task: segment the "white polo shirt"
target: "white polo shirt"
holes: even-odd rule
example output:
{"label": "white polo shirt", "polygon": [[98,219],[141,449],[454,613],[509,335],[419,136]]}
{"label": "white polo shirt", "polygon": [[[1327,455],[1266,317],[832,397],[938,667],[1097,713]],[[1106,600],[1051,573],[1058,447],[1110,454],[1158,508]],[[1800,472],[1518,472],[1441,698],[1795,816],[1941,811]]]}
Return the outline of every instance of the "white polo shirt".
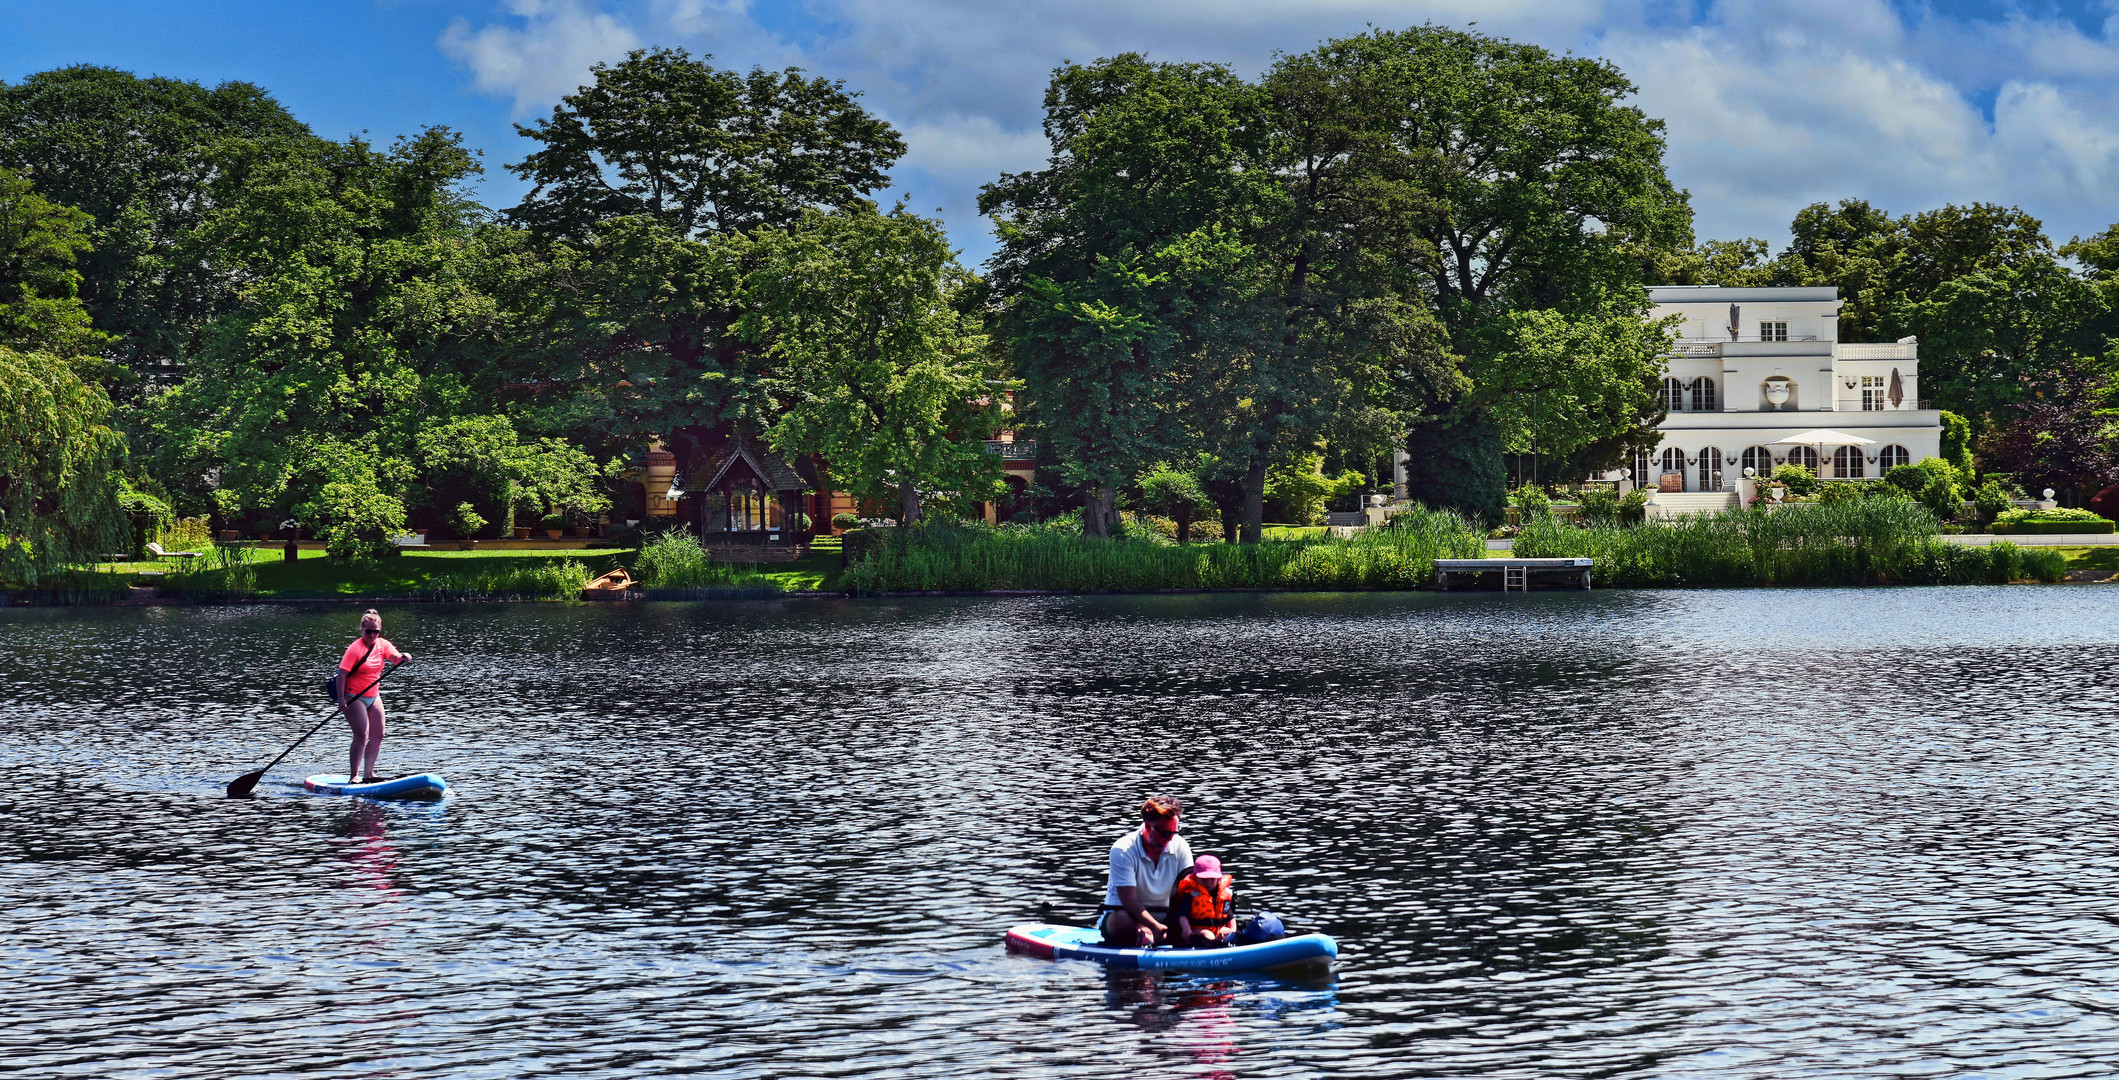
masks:
{"label": "white polo shirt", "polygon": [[1128,886],[1135,888],[1141,905],[1152,912],[1169,906],[1171,893],[1178,878],[1195,860],[1183,835],[1173,837],[1165,847],[1159,859],[1150,860],[1143,848],[1144,837],[1140,828],[1136,828],[1112,845],[1110,852],[1109,882],[1104,905],[1119,906],[1118,888]]}

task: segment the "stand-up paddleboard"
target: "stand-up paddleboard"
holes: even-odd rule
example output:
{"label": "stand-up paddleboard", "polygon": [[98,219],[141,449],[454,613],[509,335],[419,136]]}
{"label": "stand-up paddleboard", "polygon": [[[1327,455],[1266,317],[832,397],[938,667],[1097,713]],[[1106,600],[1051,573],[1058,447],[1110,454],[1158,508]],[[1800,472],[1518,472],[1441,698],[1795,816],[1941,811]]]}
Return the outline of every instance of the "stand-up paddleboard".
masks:
{"label": "stand-up paddleboard", "polygon": [[435,800],[444,797],[450,789],[445,779],[440,774],[424,773],[365,783],[352,783],[345,774],[323,774],[306,777],[303,787],[314,793],[330,795],[351,795],[377,799]]}
{"label": "stand-up paddleboard", "polygon": [[1339,951],[1332,937],[1321,933],[1302,934],[1262,943],[1203,949],[1158,947],[1153,949],[1115,948],[1103,945],[1098,929],[1047,924],[1024,924],[1007,930],[1005,941],[1010,950],[1048,959],[1083,959],[1101,962],[1113,968],[1215,972],[1246,972],[1328,967]]}

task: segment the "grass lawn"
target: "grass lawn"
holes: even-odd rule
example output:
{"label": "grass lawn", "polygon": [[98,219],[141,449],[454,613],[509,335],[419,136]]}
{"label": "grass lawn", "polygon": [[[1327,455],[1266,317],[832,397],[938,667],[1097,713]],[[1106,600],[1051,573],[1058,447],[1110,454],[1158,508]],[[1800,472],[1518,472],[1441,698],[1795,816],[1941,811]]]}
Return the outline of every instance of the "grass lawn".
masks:
{"label": "grass lawn", "polygon": [[2067,570],[2091,570],[2109,574],[2119,574],[2119,545],[2103,546],[2062,547],[2055,549],[2067,559]]}

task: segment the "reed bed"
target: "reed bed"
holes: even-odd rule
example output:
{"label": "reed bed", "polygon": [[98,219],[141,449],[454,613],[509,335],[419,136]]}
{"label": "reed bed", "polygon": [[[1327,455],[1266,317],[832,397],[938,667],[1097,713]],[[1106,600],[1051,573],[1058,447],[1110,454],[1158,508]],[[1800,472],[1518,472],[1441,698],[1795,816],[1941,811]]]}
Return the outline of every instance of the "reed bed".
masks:
{"label": "reed bed", "polygon": [[1315,537],[1250,545],[1166,543],[1091,539],[1041,529],[950,525],[887,530],[871,552],[848,569],[843,582],[852,592],[1036,590],[1081,591],[1266,588],[1333,590],[1416,588],[1432,580],[1435,557],[1475,557],[1483,551],[1482,534],[1455,513],[1407,511],[1392,528],[1365,531],[1350,539]]}
{"label": "reed bed", "polygon": [[587,567],[579,561],[569,559],[562,562],[483,570],[475,573],[438,575],[416,593],[421,599],[439,601],[529,601],[576,600],[592,579]]}
{"label": "reed bed", "polygon": [[1579,528],[1546,520],[1532,521],[1515,540],[1514,554],[1525,557],[1593,557],[1599,583],[1622,587],[2007,583],[2027,579],[2058,581],[2064,576],[2065,558],[2057,552],[2000,542],[1986,549],[1943,542],[1934,516],[1910,499],[1873,499],[1833,503],[1807,503],[1773,509],[1735,509],[1631,527],[1607,524]]}
{"label": "reed bed", "polygon": [[713,562],[712,555],[689,530],[680,528],[652,537],[642,546],[633,566],[644,585],[647,598],[657,600],[741,599],[774,596],[784,591],[779,582],[748,569],[739,570],[732,564]]}

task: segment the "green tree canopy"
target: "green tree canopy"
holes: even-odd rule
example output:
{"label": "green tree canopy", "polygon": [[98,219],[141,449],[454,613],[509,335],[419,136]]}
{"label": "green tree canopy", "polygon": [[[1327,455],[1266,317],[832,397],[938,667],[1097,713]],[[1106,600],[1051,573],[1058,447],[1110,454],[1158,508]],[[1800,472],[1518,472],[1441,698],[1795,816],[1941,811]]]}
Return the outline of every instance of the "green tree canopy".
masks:
{"label": "green tree canopy", "polygon": [[755,269],[746,277],[741,332],[769,357],[776,418],[766,434],[783,454],[817,453],[830,463],[834,479],[859,498],[897,498],[903,523],[920,517],[922,491],[980,501],[994,497],[1001,467],[983,443],[1000,421],[988,388],[984,337],[951,295],[970,283],[955,262],[939,223],[898,209],[884,215],[867,208],[808,214],[792,231],[760,231]]}
{"label": "green tree canopy", "polygon": [[582,239],[597,222],[644,215],[686,236],[744,232],[762,225],[791,226],[805,209],[842,207],[887,185],[887,171],[906,149],[891,126],[865,111],[839,81],[804,77],[797,68],[775,73],[756,68],[747,76],[713,68],[680,49],[634,50],[623,62],[593,66],[593,82],[562,99],[548,118],[516,130],[544,147],[508,169],[537,186],[510,217],[543,233]]}
{"label": "green tree canopy", "polygon": [[33,586],[60,567],[90,563],[126,545],[126,525],[118,505],[118,470],[125,458],[124,438],[106,423],[112,406],[99,388],[82,382],[67,360],[47,352],[21,352],[0,343],[0,582]]}
{"label": "green tree canopy", "polygon": [[[210,88],[186,80],[141,77],[106,67],[79,65],[37,73],[14,85],[0,84],[0,166],[26,175],[44,197],[87,213],[90,247],[79,256],[82,299],[95,328],[115,337],[104,349],[135,376],[146,376],[182,361],[201,345],[209,321],[232,303],[238,284],[234,269],[196,231],[236,197],[256,163],[292,152],[311,141],[310,132],[264,91],[247,83],[229,82]],[[122,383],[137,390],[136,378]]]}
{"label": "green tree canopy", "polygon": [[36,193],[27,180],[0,168],[0,342],[20,349],[41,350],[65,357],[79,356],[107,340],[93,330],[79,296],[81,275],[76,266],[77,255],[89,246],[85,233],[91,221],[83,212],[56,204]]}
{"label": "green tree canopy", "polygon": [[[521,293],[521,280],[536,268],[517,235],[484,225],[461,188],[477,165],[451,132],[436,128],[379,152],[362,142],[318,143],[312,152],[263,166],[243,197],[205,226],[250,276],[235,308],[220,318],[185,382],[150,402],[148,416],[159,474],[183,502],[239,520],[275,520],[292,512],[313,530],[345,532],[351,550],[376,543],[371,534],[417,514],[440,515],[457,505],[425,506],[421,476],[441,451],[421,440],[455,420],[493,413],[497,360],[520,336],[520,316],[499,298]],[[399,500],[398,517],[383,513],[381,500]]]}

